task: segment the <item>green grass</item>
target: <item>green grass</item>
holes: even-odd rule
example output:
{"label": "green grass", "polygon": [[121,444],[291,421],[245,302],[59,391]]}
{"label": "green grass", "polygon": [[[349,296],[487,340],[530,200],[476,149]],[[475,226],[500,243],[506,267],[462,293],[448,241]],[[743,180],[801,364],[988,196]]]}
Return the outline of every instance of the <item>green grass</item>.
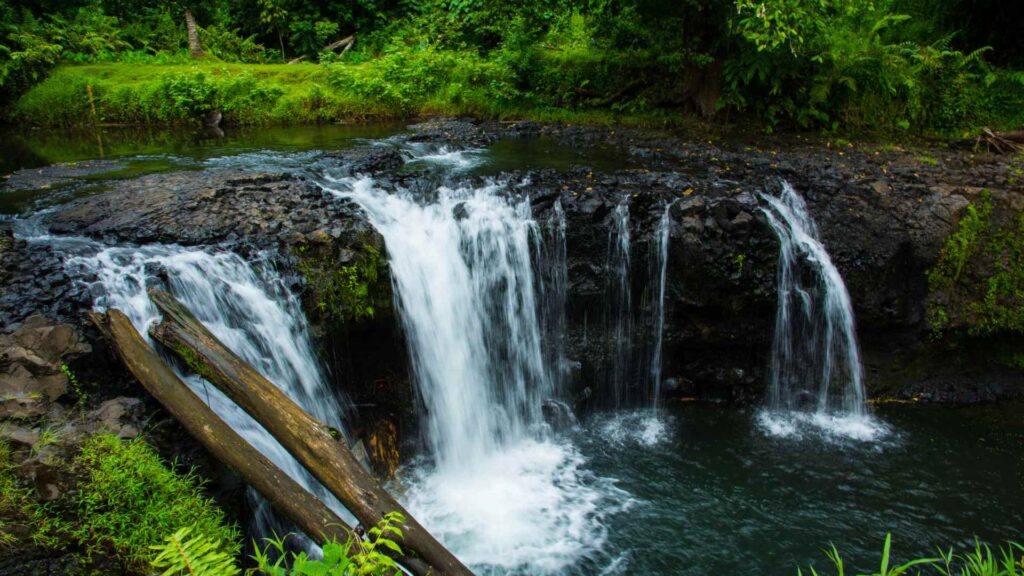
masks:
{"label": "green grass", "polygon": [[140,439],[123,441],[112,435],[102,434],[89,439],[74,463],[88,478],[72,498],[78,524],[72,532],[73,536],[89,550],[98,552],[112,551],[129,565],[141,568],[147,566],[154,554],[150,547],[163,544],[165,539],[185,527],[191,527],[195,534],[222,545],[225,552],[234,558],[239,551],[239,533],[213,501],[205,497],[200,490],[201,480],[192,472],[180,476],[168,468],[150,446]]}
{"label": "green grass", "polygon": [[[406,118],[422,115],[468,115],[489,118],[606,125],[617,124],[658,127],[679,126],[687,121],[679,112],[656,109],[635,110],[558,105],[557,87],[551,87],[551,95],[520,91],[513,83],[515,73],[499,61],[484,59],[472,53],[427,50],[397,53],[359,64],[235,64],[207,61],[191,65],[167,64],[135,65],[112,63],[57,67],[49,77],[23,95],[14,105],[9,119],[19,124],[40,126],[137,125],[198,125],[210,110],[222,111],[224,123],[235,125],[293,125]],[[545,63],[554,78],[560,73],[561,65],[555,60]],[[95,116],[90,105],[87,87],[92,87]]]}
{"label": "green grass", "polygon": [[[899,576],[922,575],[951,576],[1024,576],[1024,546],[1011,540],[1003,547],[998,547],[994,553],[991,547],[976,540],[974,548],[963,553],[954,553],[952,548],[944,550],[939,549],[934,556],[913,559],[898,565],[892,557],[892,534],[887,534],[878,564],[878,570],[862,576]],[[835,545],[824,551],[834,571],[835,576],[845,576],[847,572],[844,560]],[[827,572],[811,567],[806,572],[812,576],[824,576]],[[804,570],[797,569],[798,576],[803,576]]]}
{"label": "green grass", "polygon": [[[510,73],[498,65],[464,53],[425,51],[385,56],[371,63],[322,65],[308,64],[235,64],[207,61],[193,65],[146,65],[102,64],[60,67],[17,101],[11,114],[16,122],[44,126],[75,126],[92,124],[180,124],[200,122],[210,110],[222,111],[226,123],[249,125],[298,124],[405,117],[427,110],[448,113],[494,114],[516,94],[502,82]],[[95,109],[94,116],[87,91],[91,87]]]}
{"label": "green grass", "polygon": [[[42,503],[32,487],[22,484],[8,444],[0,440],[0,557],[7,551],[35,546],[44,550],[75,552],[86,567],[90,558],[113,557],[129,569],[144,573],[157,552],[150,548],[161,544],[184,527],[211,542],[230,557],[236,557],[240,549],[238,531],[214,502],[202,494],[200,480],[193,472],[178,474],[165,464],[150,446],[141,439],[123,441],[107,433],[89,437],[72,462],[55,462],[64,475],[79,478],[73,490],[66,490],[53,501]],[[40,439],[36,446],[54,441],[55,437]]]}
{"label": "green grass", "polygon": [[[91,124],[179,124],[200,122],[206,113],[214,109],[222,110],[226,122],[242,124],[308,123],[346,118],[364,118],[388,115],[388,110],[356,101],[354,96],[331,89],[327,67],[308,64],[282,65],[251,65],[216,63],[204,63],[195,65],[141,65],[107,64],[61,67],[17,101],[13,114],[16,121],[45,126],[70,126]],[[86,87],[91,85],[96,112],[93,116]]]}

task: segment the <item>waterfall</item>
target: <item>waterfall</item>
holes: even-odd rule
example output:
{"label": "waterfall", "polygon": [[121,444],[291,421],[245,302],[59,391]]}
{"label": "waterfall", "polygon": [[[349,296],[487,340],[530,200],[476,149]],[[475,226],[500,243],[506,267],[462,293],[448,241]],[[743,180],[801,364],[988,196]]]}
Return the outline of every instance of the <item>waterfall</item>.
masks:
{"label": "waterfall", "polygon": [[[583,475],[581,455],[566,441],[555,438],[543,421],[541,404],[555,394],[551,354],[544,351],[544,324],[558,326],[564,305],[564,221],[556,209],[550,238],[563,245],[538,244],[545,233],[533,218],[528,197],[496,182],[479,187],[444,187],[419,196],[407,190],[389,194],[369,180],[329,180],[324,189],[360,205],[385,241],[398,312],[404,329],[416,387],[421,402],[429,456],[403,471],[410,511],[477,573],[548,573],[561,571],[600,549],[607,536],[600,517],[613,506],[601,505],[603,480]],[[547,254],[548,263],[534,263],[536,254]]]}
{"label": "waterfall", "polygon": [[631,304],[629,206],[625,200],[615,208],[613,215],[613,225],[609,231],[606,264],[606,332],[611,365],[607,376],[608,380],[607,385],[616,408],[630,400],[630,368],[632,352],[632,327]]}
{"label": "waterfall", "polygon": [[566,238],[566,221],[560,198],[555,200],[548,219],[543,228],[543,237],[537,236],[535,251],[538,255],[538,264],[541,271],[541,280],[539,284],[540,297],[542,301],[542,315],[545,362],[550,372],[549,376],[557,398],[564,398],[566,391],[564,385],[568,368],[566,356],[566,336],[568,281],[568,268]]}
{"label": "waterfall", "polygon": [[860,418],[866,416],[865,400],[852,306],[846,286],[820,240],[817,228],[807,209],[806,202],[785,182],[780,196],[761,195],[768,205],[762,209],[780,244],[777,277],[778,302],[771,358],[768,406],[773,411],[808,410],[820,416],[838,416]]}
{"label": "waterfall", "polygon": [[[146,289],[158,276],[163,277],[170,292],[181,301],[228,347],[283,390],[292,399],[318,419],[338,429],[343,429],[343,403],[328,385],[312,346],[306,321],[297,298],[288,291],[279,275],[266,259],[257,260],[256,267],[232,252],[210,252],[171,245],[154,245],[139,247],[101,247],[93,244],[92,254],[69,257],[66,266],[70,273],[91,283],[97,309],[116,308],[124,312],[143,336],[148,339],[148,327],[160,320],[159,312],[148,297]],[[222,418],[244,438],[308,490],[349,521],[354,520],[336,499],[267,432],[253,419],[216,388],[194,374],[183,379]],[[267,534],[282,528],[269,514],[261,498],[252,493],[257,512],[256,533]]]}
{"label": "waterfall", "polygon": [[674,202],[668,202],[659,220],[652,252],[652,282],[656,287],[654,300],[651,304],[652,328],[652,337],[653,343],[651,348],[649,376],[651,383],[649,392],[652,398],[653,407],[657,408],[661,391],[663,334],[665,322],[665,307],[668,251],[671,229],[671,216],[670,211]]}
{"label": "waterfall", "polygon": [[[494,186],[471,191],[442,188],[437,203],[421,205],[409,198],[372,192],[352,197],[366,210],[372,224],[385,238],[394,287],[420,396],[427,411],[427,437],[436,458],[445,466],[491,453],[508,440],[521,437],[530,426],[541,423],[540,402],[554,392],[544,362],[531,253],[531,237],[537,232],[527,202],[509,203],[494,194]],[[493,382],[493,387],[481,386],[481,382]]]}

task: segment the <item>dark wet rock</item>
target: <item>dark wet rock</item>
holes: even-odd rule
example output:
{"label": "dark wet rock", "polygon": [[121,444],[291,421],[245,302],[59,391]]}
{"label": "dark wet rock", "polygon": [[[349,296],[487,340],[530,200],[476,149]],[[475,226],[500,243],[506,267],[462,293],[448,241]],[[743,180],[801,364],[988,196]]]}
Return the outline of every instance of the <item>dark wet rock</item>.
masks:
{"label": "dark wet rock", "polygon": [[295,174],[250,172],[235,170],[209,170],[158,174],[116,183],[111,191],[69,203],[56,211],[45,220],[54,233],[81,234],[110,241],[140,243],[157,242],[196,245],[227,243],[244,243],[260,247],[268,247],[288,243],[299,234],[306,235],[318,230],[335,230],[335,237],[355,227],[364,230],[368,229],[362,218],[351,218],[357,211],[350,203],[338,200],[309,180]]}
{"label": "dark wet rock", "polygon": [[331,174],[335,177],[373,174],[401,167],[405,163],[402,155],[398,149],[390,147],[361,147],[326,153],[322,156],[338,162],[338,168],[330,170]]}
{"label": "dark wet rock", "polygon": [[0,186],[0,193],[27,190],[40,190],[54,188],[75,182],[84,177],[95,176],[124,169],[126,165],[120,161],[108,160],[89,160],[78,162],[57,164],[44,167],[23,169],[3,176]]}
{"label": "dark wet rock", "polygon": [[484,123],[477,120],[467,119],[451,119],[439,118],[412,125],[408,127],[412,134],[408,140],[415,142],[429,142],[450,144],[462,147],[481,147],[493,143],[502,138],[502,134],[494,130],[489,130],[484,127]]}
{"label": "dark wet rock", "polygon": [[143,402],[137,398],[118,397],[102,403],[97,409],[90,411],[86,419],[97,422],[102,429],[123,439],[129,439],[137,437],[141,432],[140,424],[143,420],[144,414]]}
{"label": "dark wet rock", "polygon": [[102,574],[112,576],[119,576],[128,574],[123,568],[111,561],[100,558],[95,558],[90,561],[83,555],[71,553],[56,555],[51,551],[30,549],[31,550],[17,550],[16,553],[6,554],[0,553],[0,576],[86,576],[94,574]]}

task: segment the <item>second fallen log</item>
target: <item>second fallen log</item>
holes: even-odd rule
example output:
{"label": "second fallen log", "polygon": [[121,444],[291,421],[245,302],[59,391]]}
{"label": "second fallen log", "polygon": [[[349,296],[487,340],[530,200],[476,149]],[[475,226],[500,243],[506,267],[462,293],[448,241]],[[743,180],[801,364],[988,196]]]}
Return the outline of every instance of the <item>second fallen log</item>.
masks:
{"label": "second fallen log", "polygon": [[403,549],[425,562],[434,575],[472,575],[471,571],[414,519],[360,464],[352,454],[339,432],[313,418],[278,388],[224,345],[176,299],[165,291],[150,289],[150,297],[163,314],[164,320],[150,329],[150,334],[184,360],[192,369],[219,388],[269,432],[330,491],[334,494],[365,527],[375,526],[389,512],[401,512],[407,520],[401,527],[404,534]]}
{"label": "second fallen log", "polygon": [[221,462],[233,470],[307,534],[321,544],[331,541],[345,542],[356,537],[338,516],[240,436],[202,401],[173,371],[142,338],[125,315],[116,309],[105,313],[90,313],[90,318],[131,373],[175,418],[182,426]]}

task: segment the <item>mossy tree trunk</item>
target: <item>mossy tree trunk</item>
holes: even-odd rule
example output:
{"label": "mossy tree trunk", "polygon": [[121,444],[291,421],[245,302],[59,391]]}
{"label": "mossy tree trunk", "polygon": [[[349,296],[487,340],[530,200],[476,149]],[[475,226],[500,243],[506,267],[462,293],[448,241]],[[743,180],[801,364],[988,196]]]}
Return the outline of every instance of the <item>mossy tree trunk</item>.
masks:
{"label": "mossy tree trunk", "polygon": [[331,541],[345,542],[354,535],[343,520],[246,441],[208,407],[175,373],[142,338],[125,315],[116,309],[103,314],[90,312],[91,319],[132,374],[175,418],[178,422],[216,458],[234,471],[304,532],[321,544]]}
{"label": "mossy tree trunk", "polygon": [[160,290],[150,290],[150,297],[163,314],[164,320],[149,331],[152,336],[180,356],[195,370],[225,393],[268,431],[359,519],[363,526],[370,527],[380,522],[388,512],[399,512],[407,518],[401,528],[404,534],[401,544],[405,552],[413,554],[427,565],[424,572],[418,571],[416,566],[406,565],[418,575],[471,575],[471,571],[414,519],[356,460],[339,432],[313,418],[272,383],[226,347],[174,297]]}

